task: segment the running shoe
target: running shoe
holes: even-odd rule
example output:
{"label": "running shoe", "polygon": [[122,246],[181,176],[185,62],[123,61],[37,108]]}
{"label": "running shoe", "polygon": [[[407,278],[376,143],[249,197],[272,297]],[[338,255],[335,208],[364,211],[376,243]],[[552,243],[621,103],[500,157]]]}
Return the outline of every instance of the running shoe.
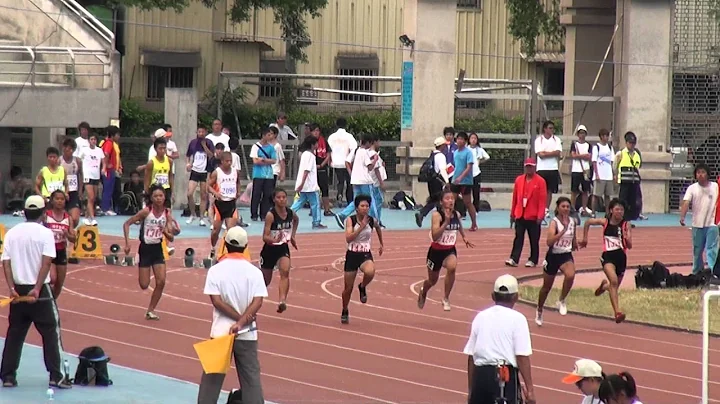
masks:
{"label": "running shoe", "polygon": [[619,324],[620,323],[621,323],[626,319],[626,315],[624,313],[620,312],[619,312],[615,314],[615,322]]}
{"label": "running shoe", "polygon": [[284,301],[279,304],[277,309],[277,313],[283,313],[287,308],[287,306],[285,302]]}
{"label": "running shoe", "polygon": [[565,302],[563,301],[558,301],[556,304],[557,307],[560,314],[560,315],[564,316],[567,315],[567,307]]}
{"label": "running shoe", "polygon": [[423,223],[423,218],[421,212],[417,212],[416,211],[415,216],[416,225],[421,228]]}
{"label": "running shoe", "polygon": [[360,298],[361,303],[367,303],[367,299],[366,286],[365,288],[362,284],[358,284],[358,286]]}
{"label": "running shoe", "polygon": [[341,323],[344,324],[348,324],[349,322],[349,313],[348,309],[343,309],[341,315]]}
{"label": "running shoe", "polygon": [[18,385],[17,381],[15,378],[8,376],[3,381],[3,386],[4,388],[8,388],[17,387]]}
{"label": "running shoe", "polygon": [[150,311],[148,311],[147,313],[146,311],[145,318],[147,320],[155,320],[155,321],[160,319],[154,312]]}
{"label": "running shoe", "polygon": [[538,326],[542,326],[543,324],[543,315],[541,311],[536,311],[535,322]]}
{"label": "running shoe", "polygon": [[67,378],[63,378],[63,379],[59,381],[55,381],[51,380],[49,382],[49,387],[53,388],[62,389],[70,389],[72,388],[72,384]]}
{"label": "running shoe", "polygon": [[525,265],[525,267],[529,267],[528,268],[532,267],[536,267],[537,264],[535,262],[528,260]]}
{"label": "running shoe", "polygon": [[426,298],[426,297],[424,294],[424,290],[422,286],[421,287],[418,295],[418,299],[417,304],[419,309],[423,309],[425,304]]}
{"label": "running shoe", "polygon": [[451,311],[451,307],[448,299],[446,298],[445,297],[442,301],[443,309],[445,311]]}
{"label": "running shoe", "polygon": [[334,214],[334,217],[338,225],[341,229],[345,229],[344,218],[342,217],[338,214]]}
{"label": "running shoe", "polygon": [[513,267],[517,267],[518,265],[516,261],[514,259],[510,258],[509,259],[505,261],[505,265],[508,266]]}

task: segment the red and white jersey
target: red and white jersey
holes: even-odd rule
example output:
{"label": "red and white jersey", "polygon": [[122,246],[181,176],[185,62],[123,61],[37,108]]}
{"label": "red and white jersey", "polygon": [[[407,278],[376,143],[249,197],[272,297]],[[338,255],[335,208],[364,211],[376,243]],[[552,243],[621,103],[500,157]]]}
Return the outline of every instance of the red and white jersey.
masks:
{"label": "red and white jersey", "polygon": [[167,224],[168,210],[164,209],[157,217],[151,208],[146,208],[149,209],[149,213],[141,224],[140,231],[140,241],[144,244],[161,244],[164,234],[163,232]]}
{"label": "red and white jersey", "polygon": [[63,212],[63,218],[57,221],[53,215],[52,209],[46,212],[46,219],[45,226],[50,229],[53,233],[54,238],[55,242],[56,250],[65,250],[67,246],[67,240],[65,233],[70,230],[70,217],[67,212]]}

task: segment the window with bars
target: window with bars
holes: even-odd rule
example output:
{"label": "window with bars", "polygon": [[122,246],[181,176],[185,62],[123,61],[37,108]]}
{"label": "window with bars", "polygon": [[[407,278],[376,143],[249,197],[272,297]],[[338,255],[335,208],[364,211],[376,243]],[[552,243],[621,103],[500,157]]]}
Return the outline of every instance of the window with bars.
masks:
{"label": "window with bars", "polygon": [[190,67],[173,67],[147,66],[147,93],[146,98],[149,100],[163,100],[166,88],[194,88],[194,68]]}
{"label": "window with bars", "polygon": [[[340,79],[339,84],[339,89],[344,91],[367,92],[374,92],[375,82],[373,79]],[[363,76],[372,77],[377,76],[377,69],[352,69],[342,68],[338,70],[338,75],[345,76]],[[365,102],[373,102],[373,96],[356,94],[340,93],[340,100],[344,101]]]}
{"label": "window with bars", "polygon": [[[260,76],[259,79],[259,98],[264,99],[271,99],[278,98],[281,96],[284,79],[280,78]],[[286,72],[285,67],[285,59],[265,59],[260,61],[260,73],[270,73],[281,74]]]}
{"label": "window with bars", "polygon": [[[564,79],[565,71],[564,67],[544,67],[544,85],[543,92],[547,95],[564,95]],[[549,110],[561,111],[563,108],[563,101],[548,101],[546,104]]]}
{"label": "window with bars", "polygon": [[481,7],[481,0],[457,0],[457,6],[458,8],[475,9],[480,9]]}

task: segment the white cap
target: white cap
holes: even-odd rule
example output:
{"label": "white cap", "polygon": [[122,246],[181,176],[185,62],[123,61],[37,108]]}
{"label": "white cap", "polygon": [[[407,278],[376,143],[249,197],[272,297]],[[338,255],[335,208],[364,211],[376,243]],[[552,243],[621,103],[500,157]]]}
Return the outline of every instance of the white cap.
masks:
{"label": "white cap", "polygon": [[236,247],[246,247],[248,243],[248,237],[246,231],[242,228],[238,226],[234,226],[227,231],[225,238],[225,242]]}
{"label": "white cap", "polygon": [[580,359],[575,362],[574,370],[569,374],[562,379],[562,382],[566,384],[574,384],[581,380],[585,378],[590,378],[594,377],[601,378],[602,376],[602,367],[596,362],[592,360],[586,359]]}
{"label": "white cap", "polygon": [[167,133],[164,129],[160,128],[155,131],[154,136],[156,138],[160,138],[165,137]]}
{"label": "white cap", "polygon": [[446,144],[447,141],[446,140],[444,137],[437,137],[434,141],[435,148],[443,145]]}
{"label": "white cap", "polygon": [[517,280],[513,275],[506,274],[497,278],[494,284],[494,292],[502,294],[513,294],[518,293],[518,284]]}
{"label": "white cap", "polygon": [[24,205],[24,208],[30,210],[37,210],[44,209],[45,207],[45,201],[43,197],[38,195],[32,195],[27,198]]}
{"label": "white cap", "polygon": [[576,132],[577,133],[581,131],[586,131],[584,132],[588,133],[587,129],[585,125],[578,125]]}

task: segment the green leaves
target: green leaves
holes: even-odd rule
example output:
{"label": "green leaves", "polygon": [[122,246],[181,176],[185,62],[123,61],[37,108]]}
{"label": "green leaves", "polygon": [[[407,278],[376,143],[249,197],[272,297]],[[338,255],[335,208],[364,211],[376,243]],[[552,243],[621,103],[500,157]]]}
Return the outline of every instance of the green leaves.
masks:
{"label": "green leaves", "polygon": [[529,56],[534,56],[537,50],[537,39],[540,35],[544,35],[549,42],[553,44],[561,44],[564,39],[564,29],[560,24],[559,19],[560,7],[559,0],[551,0],[551,7],[547,11],[540,0],[505,0],[510,14],[508,25],[508,29],[510,34],[521,43],[521,51]]}

